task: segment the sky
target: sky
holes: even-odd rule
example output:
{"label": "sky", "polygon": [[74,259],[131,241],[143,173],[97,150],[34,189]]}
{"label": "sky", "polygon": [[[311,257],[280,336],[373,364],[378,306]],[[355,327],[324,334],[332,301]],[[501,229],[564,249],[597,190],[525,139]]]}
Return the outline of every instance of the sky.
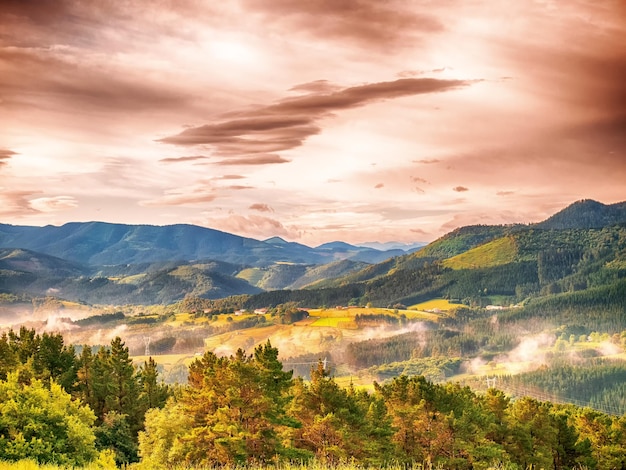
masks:
{"label": "sky", "polygon": [[3,0],[0,4],[0,222],[18,225],[61,225],[72,220],[161,225],[190,223],[258,239],[275,236],[313,246],[339,239],[351,243],[430,241],[464,224],[536,223],[579,199],[594,199],[608,204],[626,200],[626,2],[622,0],[230,0],[218,1],[168,0]]}

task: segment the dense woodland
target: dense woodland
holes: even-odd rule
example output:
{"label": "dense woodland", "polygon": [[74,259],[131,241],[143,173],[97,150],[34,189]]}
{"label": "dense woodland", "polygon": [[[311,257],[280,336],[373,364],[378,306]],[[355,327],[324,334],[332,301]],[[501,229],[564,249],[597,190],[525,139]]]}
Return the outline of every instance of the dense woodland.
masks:
{"label": "dense woodland", "polygon": [[[312,369],[309,382],[291,376],[278,359],[278,350],[269,343],[258,347],[249,355],[241,350],[231,357],[219,357],[209,351],[190,365],[188,385],[173,391],[158,383],[155,364],[150,360],[136,370],[129,361],[127,349],[118,337],[94,354],[88,346],[78,355],[56,335],[38,335],[26,329],[4,336],[0,344],[3,359],[0,387],[0,458],[9,461],[30,457],[39,461],[78,465],[113,454],[118,464],[140,460],[141,468],[166,468],[178,465],[216,465],[316,460],[330,465],[344,461],[373,466],[417,462],[452,468],[487,468],[498,463],[513,468],[622,468],[626,463],[626,417],[614,417],[585,408],[540,402],[530,398],[511,399],[493,388],[481,395],[457,384],[437,385],[420,376],[401,375],[376,386],[373,393],[340,387],[321,362]],[[609,369],[603,373],[617,379],[617,372]]]}

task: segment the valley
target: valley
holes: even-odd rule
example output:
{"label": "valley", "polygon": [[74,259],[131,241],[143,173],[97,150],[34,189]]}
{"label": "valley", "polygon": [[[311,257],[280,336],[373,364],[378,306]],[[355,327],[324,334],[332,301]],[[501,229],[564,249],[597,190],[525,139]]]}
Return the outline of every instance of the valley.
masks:
{"label": "valley", "polygon": [[[320,265],[270,260],[256,266],[217,260],[154,261],[150,263],[90,266],[17,247],[5,248],[0,259],[0,325],[4,346],[14,359],[0,363],[0,374],[8,378],[30,341],[63,341],[63,355],[80,354],[78,361],[104,361],[112,347],[127,355],[127,366],[142,375],[151,370],[153,385],[186,393],[198,380],[198,368],[249,367],[252,375],[259,354],[270,354],[273,366],[289,376],[289,386],[306,396],[323,383],[373,406],[375,400],[394,401],[388,393],[408,380],[419,381],[419,387],[436,387],[452,401],[471,393],[481,398],[497,392],[506,396],[508,411],[526,399],[563,407],[574,416],[580,408],[619,420],[626,412],[626,214],[617,219],[594,219],[589,213],[599,210],[596,202],[580,201],[539,225],[469,226],[452,231],[422,249],[374,263],[344,259]],[[138,431],[144,427],[142,419],[128,417],[135,427],[132,450],[119,451],[118,462],[137,461]],[[77,385],[91,379],[80,376],[65,385],[70,393],[95,400]],[[32,373],[44,379],[68,374],[38,365]],[[96,422],[106,430],[108,402],[104,398]],[[44,361],[34,349],[34,364]],[[448,409],[445,404],[434,401],[432,406]],[[352,426],[340,420],[331,426],[348,426]],[[346,245],[337,244],[332,247],[346,251]],[[307,448],[295,445],[294,452]]]}

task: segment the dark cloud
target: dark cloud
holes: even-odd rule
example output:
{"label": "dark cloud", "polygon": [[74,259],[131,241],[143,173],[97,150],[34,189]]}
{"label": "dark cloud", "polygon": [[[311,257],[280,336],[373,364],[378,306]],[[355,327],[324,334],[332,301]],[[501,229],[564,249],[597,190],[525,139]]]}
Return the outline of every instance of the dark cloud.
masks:
{"label": "dark cloud", "polygon": [[245,185],[230,185],[232,186],[228,186],[227,189],[235,190],[239,190],[254,189],[254,187],[253,186]]}
{"label": "dark cloud", "polygon": [[417,182],[421,183],[428,184],[428,182],[426,179],[419,177],[414,176],[410,176],[410,180],[413,182],[417,183]]}
{"label": "dark cloud", "polygon": [[430,234],[424,230],[422,229],[416,228],[418,229],[409,229],[410,232],[415,233],[419,235],[430,236]]}
{"label": "dark cloud", "polygon": [[41,108],[55,109],[59,107],[70,107],[84,112],[92,109],[118,111],[140,111],[152,109],[170,109],[185,105],[191,101],[189,97],[165,84],[155,84],[139,76],[125,76],[103,67],[78,60],[61,49],[46,48],[0,47],[0,96],[3,96],[3,104],[8,106],[23,105]]}
{"label": "dark cloud", "polygon": [[249,206],[249,209],[254,210],[261,212],[274,212],[274,209],[270,206],[266,204],[258,203],[256,203]]}
{"label": "dark cloud", "polygon": [[283,151],[301,146],[307,138],[322,131],[317,122],[341,110],[356,108],[372,103],[400,97],[446,91],[468,85],[467,81],[447,80],[406,78],[393,81],[361,85],[342,89],[328,93],[317,93],[296,97],[289,97],[271,105],[257,107],[240,113],[235,116],[231,113],[228,119],[213,123],[187,129],[176,135],[160,139],[161,142],[178,145],[211,145],[217,155],[228,156],[237,156],[236,163],[224,159],[220,164],[263,164],[264,159],[268,163],[280,163],[287,161],[276,155],[269,159],[258,158],[250,160],[241,156]]}
{"label": "dark cloud", "polygon": [[159,160],[159,162],[168,163],[174,163],[183,162],[194,161],[205,160],[209,158],[205,156],[185,156],[183,157],[170,157],[164,158]]}
{"label": "dark cloud", "polygon": [[513,191],[499,191],[495,193],[497,194],[495,195],[500,196],[507,196],[515,194],[515,192]]}
{"label": "dark cloud", "polygon": [[17,154],[16,152],[6,149],[0,149],[0,167],[7,164],[10,159]]}
{"label": "dark cloud", "polygon": [[306,83],[294,86],[288,90],[291,91],[311,93],[328,93],[336,91],[340,89],[341,87],[326,80],[318,80]]}
{"label": "dark cloud", "polygon": [[361,47],[367,47],[372,51],[388,53],[391,48],[405,47],[414,47],[416,39],[422,35],[440,32],[444,30],[442,23],[425,9],[415,8],[414,2],[406,0],[373,1],[369,0],[309,0],[305,1],[295,0],[243,0],[244,9],[262,13],[267,24],[293,32],[308,34],[318,40],[338,40]]}
{"label": "dark cloud", "polygon": [[457,186],[453,188],[453,191],[458,192],[464,192],[469,191],[469,188],[462,186]]}
{"label": "dark cloud", "polygon": [[379,183],[374,186],[375,189],[379,189],[384,187],[384,184],[383,183]]}

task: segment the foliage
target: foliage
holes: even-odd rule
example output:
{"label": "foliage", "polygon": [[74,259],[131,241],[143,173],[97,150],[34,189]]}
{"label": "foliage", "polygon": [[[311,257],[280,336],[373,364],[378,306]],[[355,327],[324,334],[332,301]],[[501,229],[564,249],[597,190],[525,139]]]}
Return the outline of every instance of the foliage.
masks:
{"label": "foliage", "polygon": [[91,427],[95,420],[93,412],[86,406],[75,400],[57,384],[52,381],[48,389],[40,380],[35,379],[27,383],[20,383],[18,373],[10,373],[5,381],[0,382],[0,460],[18,461],[22,459],[31,458],[39,462],[53,462],[71,465],[82,465],[96,458],[95,436]]}

